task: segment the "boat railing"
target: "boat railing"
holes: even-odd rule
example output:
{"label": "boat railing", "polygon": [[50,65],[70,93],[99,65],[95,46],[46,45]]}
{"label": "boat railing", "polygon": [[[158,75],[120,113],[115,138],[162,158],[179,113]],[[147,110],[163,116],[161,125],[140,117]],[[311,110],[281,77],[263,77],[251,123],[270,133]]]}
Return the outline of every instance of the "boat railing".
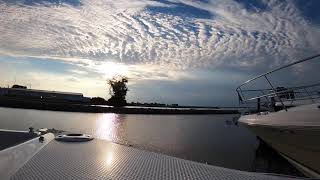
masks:
{"label": "boat railing", "polygon": [[[251,79],[246,81],[236,88],[236,92],[237,92],[240,104],[244,104],[249,105],[253,103],[258,104],[258,111],[261,105],[268,107],[268,108],[276,106],[278,104],[285,110],[287,111],[287,107],[297,101],[306,101],[306,100],[310,101],[315,102],[315,100],[320,98],[320,82],[318,83],[300,86],[288,87],[279,87],[274,84],[271,80],[270,75],[276,72],[290,67],[300,63],[316,59],[320,60],[320,54],[319,54],[300,60],[294,62],[262,74]],[[249,84],[259,81],[259,80],[264,79],[268,87],[263,89],[245,89],[244,87]],[[247,95],[251,93],[251,96]]]}

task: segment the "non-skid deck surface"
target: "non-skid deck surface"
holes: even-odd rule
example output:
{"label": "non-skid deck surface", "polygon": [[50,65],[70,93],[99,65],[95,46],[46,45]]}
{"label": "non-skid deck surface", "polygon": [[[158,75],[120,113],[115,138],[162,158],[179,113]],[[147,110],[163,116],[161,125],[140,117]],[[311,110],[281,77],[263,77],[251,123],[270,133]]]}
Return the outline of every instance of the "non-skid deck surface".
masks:
{"label": "non-skid deck surface", "polygon": [[13,175],[11,179],[90,179],[134,179],[138,180],[147,179],[166,179],[170,180],[177,179],[210,179],[214,180],[218,179],[229,180],[282,180],[291,178],[265,175],[234,170],[227,169],[203,164],[145,151],[140,150],[133,148],[120,145],[101,140],[95,140],[84,143],[63,143],[54,140],[42,149],[29,161]]}

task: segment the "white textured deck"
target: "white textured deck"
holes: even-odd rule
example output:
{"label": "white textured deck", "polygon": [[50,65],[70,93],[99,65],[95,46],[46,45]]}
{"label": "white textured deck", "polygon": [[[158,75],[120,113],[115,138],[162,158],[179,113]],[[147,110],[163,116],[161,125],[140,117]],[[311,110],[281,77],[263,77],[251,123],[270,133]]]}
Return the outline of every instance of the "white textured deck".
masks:
{"label": "white textured deck", "polygon": [[210,179],[214,180],[218,179],[229,180],[274,180],[295,179],[297,178],[280,177],[240,171],[217,167],[175,158],[168,156],[140,150],[133,148],[120,145],[101,140],[95,140],[83,143],[66,143],[53,140],[43,148],[29,161],[13,175],[11,179],[88,179],[138,179],[136,180],[147,179]]}

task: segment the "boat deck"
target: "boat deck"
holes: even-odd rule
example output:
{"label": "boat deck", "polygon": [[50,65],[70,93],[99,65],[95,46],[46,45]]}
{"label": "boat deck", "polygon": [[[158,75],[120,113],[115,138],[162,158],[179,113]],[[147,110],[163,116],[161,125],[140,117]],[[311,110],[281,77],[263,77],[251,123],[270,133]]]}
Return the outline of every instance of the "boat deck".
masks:
{"label": "boat deck", "polygon": [[54,140],[54,135],[50,133],[43,136],[46,138],[41,143],[38,138],[28,141],[20,145],[1,151],[0,152],[0,172],[2,179],[97,179],[176,179],[212,179],[239,180],[243,179],[248,180],[253,180],[257,179],[262,180],[274,180],[299,179],[293,177],[247,172],[218,167],[195,162],[172,157],[156,153],[140,150],[134,148],[116,144],[102,140],[95,139],[87,142],[61,142]]}

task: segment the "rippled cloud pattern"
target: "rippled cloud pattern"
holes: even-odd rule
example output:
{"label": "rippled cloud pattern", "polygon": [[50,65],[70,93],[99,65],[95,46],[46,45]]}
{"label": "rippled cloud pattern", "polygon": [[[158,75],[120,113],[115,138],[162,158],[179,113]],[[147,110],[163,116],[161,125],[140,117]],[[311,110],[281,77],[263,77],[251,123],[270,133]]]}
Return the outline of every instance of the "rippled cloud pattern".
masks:
{"label": "rippled cloud pattern", "polygon": [[127,64],[148,64],[165,66],[169,69],[232,67],[242,68],[267,65],[272,66],[282,64],[307,54],[311,54],[319,50],[320,37],[319,18],[319,13],[309,10],[319,5],[319,1],[307,1],[303,4],[299,1],[280,1],[272,0],[268,1],[212,0],[193,1],[183,0],[163,0],[159,1],[137,0],[128,1],[86,0],[23,0],[9,1],[0,1],[0,54],[5,55],[70,59],[88,59],[96,61],[106,61],[119,62]]}

